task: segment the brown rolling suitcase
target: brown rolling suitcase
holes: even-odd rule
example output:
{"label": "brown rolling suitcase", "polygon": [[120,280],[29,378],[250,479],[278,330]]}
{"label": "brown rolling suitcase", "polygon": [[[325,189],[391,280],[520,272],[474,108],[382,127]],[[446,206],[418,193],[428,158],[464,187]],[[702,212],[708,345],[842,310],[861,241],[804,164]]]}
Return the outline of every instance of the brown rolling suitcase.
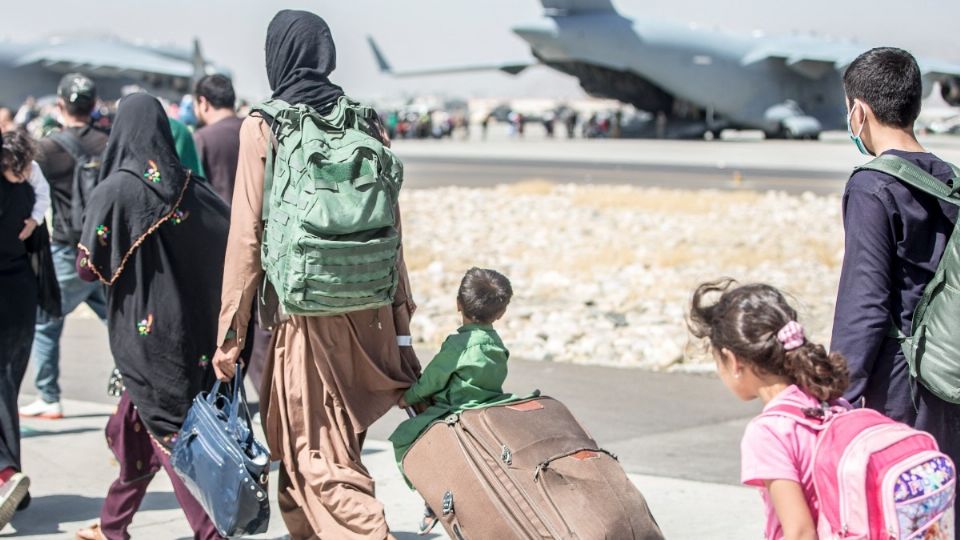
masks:
{"label": "brown rolling suitcase", "polygon": [[403,471],[436,514],[453,540],[563,539],[590,540],[663,539],[662,534],[643,497],[628,478],[614,456],[600,449],[563,404],[546,396],[504,405],[468,411],[434,423],[416,440],[403,459]]}

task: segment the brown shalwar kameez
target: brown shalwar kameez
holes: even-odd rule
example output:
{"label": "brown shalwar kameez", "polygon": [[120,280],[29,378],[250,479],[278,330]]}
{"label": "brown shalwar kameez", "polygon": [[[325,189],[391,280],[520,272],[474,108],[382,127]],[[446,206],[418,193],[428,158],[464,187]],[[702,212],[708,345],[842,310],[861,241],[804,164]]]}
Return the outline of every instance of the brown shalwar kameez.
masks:
{"label": "brown shalwar kameez", "polygon": [[[404,390],[416,380],[420,367],[411,347],[398,348],[396,336],[408,334],[409,317],[415,307],[409,295],[409,285],[401,251],[399,261],[400,283],[392,306],[329,317],[290,317],[276,326],[261,392],[263,425],[273,459],[281,461],[279,503],[286,524],[293,538],[356,539],[381,539],[389,537],[382,504],[374,497],[374,482],[361,462],[361,449],[365,430],[399,400]],[[254,300],[263,277],[260,260],[261,218],[266,151],[270,135],[268,124],[258,116],[245,119],[240,132],[240,150],[226,259],[219,331],[220,344],[226,342],[230,329],[242,348]]]}

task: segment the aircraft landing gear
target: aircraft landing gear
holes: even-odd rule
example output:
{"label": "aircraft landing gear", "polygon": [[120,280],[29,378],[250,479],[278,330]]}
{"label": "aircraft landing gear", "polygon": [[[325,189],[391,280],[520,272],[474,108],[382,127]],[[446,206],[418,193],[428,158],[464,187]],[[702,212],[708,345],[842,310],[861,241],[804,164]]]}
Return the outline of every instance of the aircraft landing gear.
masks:
{"label": "aircraft landing gear", "polygon": [[707,129],[703,134],[703,139],[707,141],[721,140],[721,130],[713,130]]}

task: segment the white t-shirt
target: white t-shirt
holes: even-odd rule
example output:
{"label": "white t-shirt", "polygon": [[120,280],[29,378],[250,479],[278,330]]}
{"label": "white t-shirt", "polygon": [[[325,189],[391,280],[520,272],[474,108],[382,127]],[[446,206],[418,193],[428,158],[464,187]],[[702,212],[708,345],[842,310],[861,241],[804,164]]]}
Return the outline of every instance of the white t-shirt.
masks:
{"label": "white t-shirt", "polygon": [[35,202],[31,214],[31,218],[35,220],[38,224],[42,222],[47,211],[50,207],[51,202],[49,185],[39,165],[34,160],[31,164],[31,173],[27,181],[33,189],[35,193]]}

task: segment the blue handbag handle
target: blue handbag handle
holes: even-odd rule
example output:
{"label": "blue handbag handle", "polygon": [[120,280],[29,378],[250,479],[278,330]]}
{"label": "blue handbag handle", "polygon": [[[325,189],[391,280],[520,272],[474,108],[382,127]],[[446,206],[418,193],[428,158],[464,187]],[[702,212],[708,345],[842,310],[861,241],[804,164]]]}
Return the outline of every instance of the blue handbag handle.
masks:
{"label": "blue handbag handle", "polygon": [[[227,426],[230,431],[238,434],[240,426],[240,421],[239,414],[240,404],[243,403],[246,413],[244,419],[247,433],[252,432],[252,428],[249,411],[246,402],[242,379],[242,368],[239,362],[238,362],[232,384],[232,393],[226,407],[228,409]],[[222,382],[218,379],[208,394],[206,398],[211,407],[217,408],[216,403],[220,396],[219,392]]]}

